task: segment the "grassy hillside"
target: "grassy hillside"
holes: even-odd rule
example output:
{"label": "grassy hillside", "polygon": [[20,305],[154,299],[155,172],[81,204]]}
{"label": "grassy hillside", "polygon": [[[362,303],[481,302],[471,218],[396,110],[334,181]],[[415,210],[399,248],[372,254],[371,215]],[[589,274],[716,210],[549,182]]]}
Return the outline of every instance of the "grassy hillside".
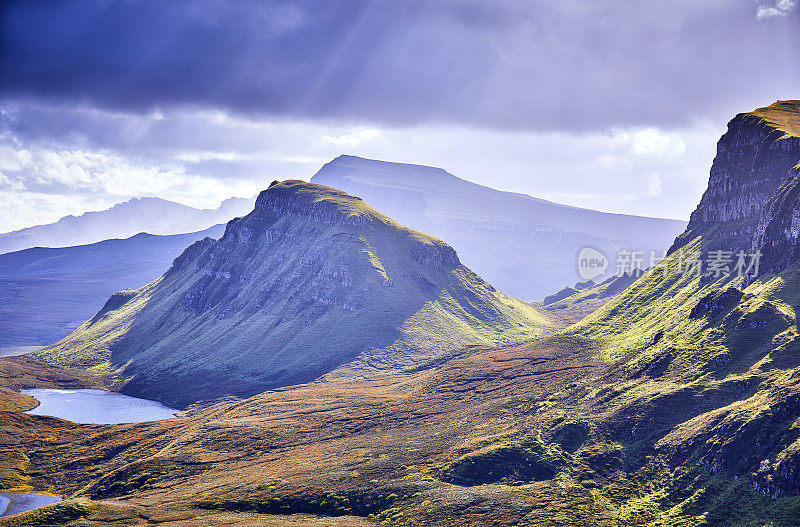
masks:
{"label": "grassy hillside", "polygon": [[[769,390],[792,385],[742,385],[743,376],[680,381],[653,371],[639,373],[636,360],[598,361],[604,342],[573,337],[552,337],[527,346],[503,349],[469,348],[407,372],[372,379],[317,383],[276,391],[190,413],[175,420],[135,425],[81,426],[8,412],[2,418],[26,433],[9,448],[26,452],[28,463],[19,476],[35,488],[74,497],[50,512],[63,524],[123,525],[135,518],[218,518],[278,525],[290,515],[298,522],[310,514],[346,525],[358,520],[387,525],[553,525],[792,525],[800,509],[798,497],[784,497],[776,501],[753,487],[756,476],[745,471],[750,459],[764,454],[752,447],[787,426],[784,409]],[[743,468],[738,474],[715,465],[704,450],[711,447],[723,452],[735,448]]]}
{"label": "grassy hillside", "polygon": [[[559,335],[518,347],[502,349],[464,348],[404,372],[372,379],[318,383],[277,391],[191,413],[172,422],[104,428],[70,427],[70,434],[40,427],[53,424],[31,420],[26,426],[36,452],[23,475],[40,488],[76,496],[62,508],[85,504],[84,519],[121,526],[131,515],[244,518],[279,525],[288,515],[318,515],[344,524],[361,519],[389,525],[522,525],[795,526],[800,510],[796,476],[800,409],[796,309],[800,302],[800,271],[795,267],[744,286],[738,278],[701,285],[698,278],[674,272],[677,253],[642,278],[585,321]],[[703,243],[697,238],[686,249]]]}

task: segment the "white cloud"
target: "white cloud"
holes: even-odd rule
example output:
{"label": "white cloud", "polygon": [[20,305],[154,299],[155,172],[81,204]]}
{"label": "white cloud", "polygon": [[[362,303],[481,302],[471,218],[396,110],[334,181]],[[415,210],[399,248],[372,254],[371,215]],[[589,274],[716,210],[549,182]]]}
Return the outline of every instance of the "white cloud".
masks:
{"label": "white cloud", "polygon": [[634,154],[639,155],[644,155],[667,156],[673,157],[682,155],[686,150],[686,146],[680,134],[676,132],[666,132],[656,128],[642,128],[644,129],[621,130],[614,131],[612,136],[611,144],[616,147],[630,147],[630,151]]}
{"label": "white cloud", "polygon": [[656,197],[662,194],[662,187],[663,179],[656,173],[652,173],[648,178],[647,197]]}
{"label": "white cloud", "polygon": [[785,17],[796,5],[796,0],[776,0],[772,5],[760,5],[757,9],[756,18],[760,20],[777,17]]}
{"label": "white cloud", "polygon": [[193,163],[197,163],[215,160],[228,162],[235,161],[239,161],[243,158],[241,154],[237,152],[227,151],[184,151],[180,152],[176,152],[174,158],[179,161]]}
{"label": "white cloud", "polygon": [[5,196],[0,213],[0,233],[39,223],[54,221],[67,214],[80,213],[90,210],[97,210],[132,197],[159,196],[199,207],[217,206],[222,199],[235,195],[242,196],[253,196],[260,185],[247,184],[237,180],[222,180],[214,176],[188,173],[182,164],[162,165],[114,153],[79,150],[54,150],[39,145],[16,151],[12,145],[0,145],[0,192]]}
{"label": "white cloud", "polygon": [[6,232],[27,226],[52,222],[68,214],[79,215],[87,211],[105,209],[118,202],[119,198],[96,195],[47,194],[39,193],[11,191],[0,189],[0,232]]}
{"label": "white cloud", "polygon": [[20,170],[22,166],[30,162],[31,155],[28,150],[15,148],[9,145],[0,145],[0,171],[16,171]]}
{"label": "white cloud", "polygon": [[324,144],[328,144],[346,148],[351,148],[359,146],[366,143],[374,142],[382,137],[381,131],[373,128],[365,128],[351,133],[335,136],[327,135],[322,138],[321,142]]}
{"label": "white cloud", "polygon": [[[253,196],[275,179],[309,179],[326,162],[343,153],[384,160],[439,166],[466,180],[505,190],[520,192],[577,206],[617,212],[666,217],[687,218],[705,188],[716,142],[724,128],[723,123],[671,130],[652,127],[608,130],[602,133],[587,133],[504,131],[441,125],[375,128],[349,124],[343,127],[327,122],[245,119],[220,112],[169,111],[162,120],[143,120],[142,116],[103,113],[72,108],[43,107],[20,112],[18,129],[13,122],[0,137],[0,192],[14,192],[18,199],[2,204],[7,211],[17,206],[17,212],[3,215],[0,232],[57,219],[66,214],[98,209],[135,196],[151,195],[199,207],[215,207],[228,196]],[[53,123],[69,124],[53,133]],[[48,202],[43,196],[64,198]]]}

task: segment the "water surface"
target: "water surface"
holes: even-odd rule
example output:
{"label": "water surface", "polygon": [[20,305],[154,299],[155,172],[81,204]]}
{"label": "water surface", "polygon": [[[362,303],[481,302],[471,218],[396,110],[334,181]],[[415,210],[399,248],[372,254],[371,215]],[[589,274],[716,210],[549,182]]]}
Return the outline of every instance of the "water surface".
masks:
{"label": "water surface", "polygon": [[128,396],[103,390],[87,389],[68,390],[58,389],[38,389],[22,389],[22,393],[36,398],[41,404],[37,407],[24,413],[55,417],[82,424],[115,424],[163,420],[173,417],[179,410],[167,407],[158,402]]}
{"label": "water surface", "polygon": [[62,499],[58,496],[45,494],[31,493],[6,492],[0,491],[0,517],[10,516],[55,503]]}
{"label": "water surface", "polygon": [[43,345],[34,345],[32,346],[12,346],[0,347],[0,357],[9,357],[22,355],[28,353],[42,349]]}

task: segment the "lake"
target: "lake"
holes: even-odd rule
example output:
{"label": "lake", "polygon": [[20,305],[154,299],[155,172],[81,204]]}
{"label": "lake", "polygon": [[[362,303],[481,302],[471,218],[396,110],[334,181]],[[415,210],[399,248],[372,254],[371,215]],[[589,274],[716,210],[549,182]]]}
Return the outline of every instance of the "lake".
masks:
{"label": "lake", "polygon": [[40,345],[36,345],[34,346],[14,346],[0,347],[0,357],[8,357],[17,356],[36,351],[44,347]]}
{"label": "lake", "polygon": [[61,500],[61,497],[46,494],[7,492],[0,491],[0,517],[9,516],[55,503]]}
{"label": "lake", "polygon": [[179,410],[167,407],[158,402],[132,397],[117,393],[93,389],[64,390],[60,389],[38,389],[22,389],[22,393],[33,397],[42,403],[37,407],[24,413],[55,417],[81,424],[112,424],[154,421],[172,418]]}

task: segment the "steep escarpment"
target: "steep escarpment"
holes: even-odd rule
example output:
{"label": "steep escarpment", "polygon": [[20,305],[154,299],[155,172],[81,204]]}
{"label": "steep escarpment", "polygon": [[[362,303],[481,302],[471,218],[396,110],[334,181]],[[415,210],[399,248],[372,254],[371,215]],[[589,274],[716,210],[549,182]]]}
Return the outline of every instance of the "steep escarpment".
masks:
{"label": "steep escarpment", "polygon": [[800,176],[786,179],[776,191],[764,207],[756,231],[753,247],[763,253],[761,267],[764,272],[779,272],[789,267],[791,263],[800,260]]}
{"label": "steep escarpment", "polygon": [[464,266],[453,249],[440,240],[403,227],[352,196],[331,188],[299,181],[274,183],[257,198],[255,209],[245,217],[230,222],[221,240],[204,239],[187,248],[162,278],[138,291],[114,298],[103,311],[63,341],[37,355],[43,360],[114,372],[125,382],[124,392],[181,405],[226,394],[249,395],[271,388],[310,381],[324,375],[347,377],[408,366],[468,344],[508,344],[540,335],[554,324],[547,313],[503,295]]}
{"label": "steep escarpment", "polygon": [[670,251],[674,251],[699,235],[704,235],[714,249],[734,251],[751,249],[756,244],[759,225],[770,221],[769,214],[779,212],[774,208],[765,212],[766,205],[774,200],[785,182],[800,175],[800,136],[795,122],[800,119],[800,101],[780,101],[770,106],[738,115],[729,122],[727,131],[718,142],[717,153],[712,165],[708,187],[692,216],[686,231],[677,240]]}

